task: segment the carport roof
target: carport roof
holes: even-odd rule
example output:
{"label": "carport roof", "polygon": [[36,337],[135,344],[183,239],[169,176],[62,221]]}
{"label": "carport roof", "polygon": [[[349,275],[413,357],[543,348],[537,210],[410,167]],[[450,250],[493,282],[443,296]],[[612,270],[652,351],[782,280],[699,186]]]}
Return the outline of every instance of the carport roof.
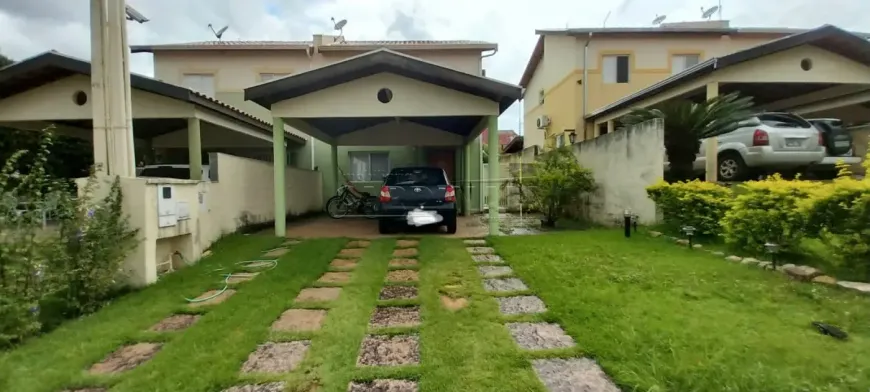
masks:
{"label": "carport roof", "polygon": [[789,36],[724,56],[711,58],[688,69],[678,74],[674,75],[591,113],[586,116],[586,120],[591,120],[625,108],[631,105],[688,82],[699,79],[718,70],[804,45],[812,45],[840,55],[866,65],[870,66],[870,42],[865,38],[841,29],[831,25],[824,26],[805,32]]}
{"label": "carport roof", "polygon": [[[49,51],[21,61],[0,69],[0,100],[76,74],[91,75],[91,66],[90,62],[69,56],[53,51]],[[131,87],[137,89],[169,98],[191,103],[219,113],[247,124],[268,135],[272,136],[272,125],[223,102],[186,88],[168,83],[144,76],[130,73]],[[288,132],[286,136],[293,138],[296,143],[305,144],[305,140]]]}
{"label": "carport roof", "polygon": [[272,104],[305,95],[309,93],[355,80],[364,77],[384,72],[391,73],[499,102],[501,113],[522,96],[522,87],[484,77],[470,74],[425,61],[415,57],[382,48],[319,68],[296,74],[254,86],[245,89],[245,99],[253,101],[266,108],[270,108]]}

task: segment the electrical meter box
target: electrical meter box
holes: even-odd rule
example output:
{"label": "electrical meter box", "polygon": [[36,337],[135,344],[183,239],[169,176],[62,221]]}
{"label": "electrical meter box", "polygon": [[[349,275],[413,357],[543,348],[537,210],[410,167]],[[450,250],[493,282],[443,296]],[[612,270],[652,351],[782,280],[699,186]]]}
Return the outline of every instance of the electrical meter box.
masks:
{"label": "electrical meter box", "polygon": [[177,225],[178,219],[178,207],[174,192],[174,187],[170,185],[158,185],[157,190],[158,227],[169,227]]}

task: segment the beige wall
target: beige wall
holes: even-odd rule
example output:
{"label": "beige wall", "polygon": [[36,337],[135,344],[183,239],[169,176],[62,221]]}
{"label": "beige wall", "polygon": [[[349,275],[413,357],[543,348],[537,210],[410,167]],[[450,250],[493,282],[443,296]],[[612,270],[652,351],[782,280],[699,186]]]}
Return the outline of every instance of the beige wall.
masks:
{"label": "beige wall", "polygon": [[611,133],[572,145],[573,152],[581,166],[591,170],[599,188],[590,196],[588,205],[581,206],[582,212],[588,219],[600,224],[611,225],[623,217],[624,210],[629,209],[639,216],[639,223],[648,224],[656,222],[656,208],[654,202],[647,196],[646,187],[653,184],[663,177],[664,153],[664,123],[660,120],[654,120],[617,132]]}
{"label": "beige wall", "polygon": [[[671,76],[671,57],[678,54],[699,54],[702,61],[736,52],[770,41],[775,36],[675,36],[657,36],[621,38],[596,36],[590,41],[587,62],[589,66],[587,85],[588,93],[587,111],[591,112],[595,110]],[[554,143],[556,135],[568,130],[576,130],[578,142],[585,137],[580,122],[583,104],[582,85],[584,48],[587,38],[549,35],[544,37],[544,55],[528,85],[524,99],[524,134],[526,145],[548,146]],[[629,55],[629,84],[604,84],[601,72],[602,56],[618,54]],[[536,129],[535,122],[541,114],[551,117],[551,124],[547,130]],[[544,103],[539,105],[539,93],[544,89]]]}
{"label": "beige wall", "polygon": [[[128,216],[131,227],[139,229],[140,244],[127,258],[124,267],[130,278],[130,283],[139,286],[155,283],[159,264],[178,252],[190,263],[198,260],[204,250],[223,235],[235,231],[244,223],[268,222],[274,219],[273,167],[269,163],[223,154],[215,154],[217,158],[218,182],[149,178],[122,178],[123,210]],[[321,172],[286,167],[286,198],[288,214],[295,215],[321,210]],[[158,228],[157,199],[160,186],[172,186],[175,200],[187,204],[189,219],[180,220],[176,226]],[[101,181],[94,193],[94,197],[103,197],[108,190],[109,181]],[[184,267],[180,258],[175,258],[175,268]],[[79,188],[83,189],[84,179],[78,179]]]}

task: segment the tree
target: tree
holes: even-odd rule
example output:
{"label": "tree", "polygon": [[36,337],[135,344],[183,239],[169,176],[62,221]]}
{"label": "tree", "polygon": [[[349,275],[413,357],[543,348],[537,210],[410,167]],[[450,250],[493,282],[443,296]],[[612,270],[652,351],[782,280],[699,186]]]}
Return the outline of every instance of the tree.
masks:
{"label": "tree", "polygon": [[529,203],[533,210],[541,211],[544,215],[543,226],[554,227],[557,219],[567,215],[568,211],[579,203],[585,194],[595,189],[595,183],[591,171],[581,166],[568,148],[560,148],[537,157],[535,162],[524,169],[528,174],[521,178],[515,176],[511,181],[513,186],[520,190],[520,195],[522,203]]}
{"label": "tree", "polygon": [[670,164],[670,177],[677,181],[691,179],[694,175],[692,167],[700,147],[700,140],[732,132],[738,128],[740,123],[752,117],[753,101],[751,97],[744,97],[736,92],[719,96],[705,102],[697,103],[684,99],[668,101],[649,108],[635,108],[621,120],[624,126],[632,126],[653,119],[659,118],[664,120],[666,153]]}
{"label": "tree", "polygon": [[0,54],[0,68],[2,68],[12,64],[14,61],[7,57],[2,54]]}

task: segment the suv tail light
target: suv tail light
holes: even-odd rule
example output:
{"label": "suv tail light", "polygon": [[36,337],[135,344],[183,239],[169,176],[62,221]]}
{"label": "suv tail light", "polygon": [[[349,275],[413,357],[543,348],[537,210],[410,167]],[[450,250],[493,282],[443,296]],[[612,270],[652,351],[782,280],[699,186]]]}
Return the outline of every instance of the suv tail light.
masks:
{"label": "suv tail light", "polygon": [[455,202],[456,200],[455,193],[455,189],[452,185],[448,185],[446,188],[445,197],[445,201],[448,202]]}
{"label": "suv tail light", "polygon": [[823,132],[819,131],[818,134],[818,143],[820,146],[824,146],[825,144],[824,136]]}
{"label": "suv tail light", "polygon": [[387,202],[391,201],[391,195],[388,187],[383,185],[380,191],[379,198],[380,203],[381,202]]}
{"label": "suv tail light", "polygon": [[769,146],[769,134],[765,131],[760,129],[756,129],[753,134],[752,145],[755,146]]}

